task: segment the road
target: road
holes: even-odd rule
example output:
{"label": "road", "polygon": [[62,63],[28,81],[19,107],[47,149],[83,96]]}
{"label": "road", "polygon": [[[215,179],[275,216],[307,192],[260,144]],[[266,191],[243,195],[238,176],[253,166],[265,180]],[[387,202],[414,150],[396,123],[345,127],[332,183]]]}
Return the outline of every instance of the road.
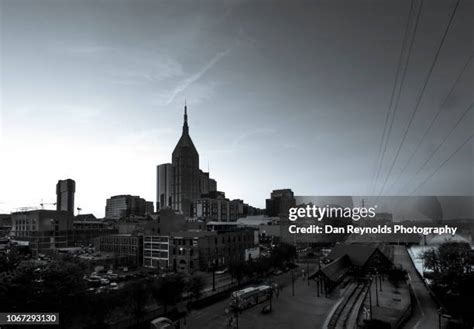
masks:
{"label": "road", "polygon": [[409,280],[413,288],[416,300],[412,316],[404,326],[403,329],[431,329],[438,328],[438,318],[437,305],[432,299],[424,283],[418,274],[415,267],[412,262],[408,253],[404,246],[395,246],[394,251],[394,260],[395,264],[401,264],[403,268],[408,272]]}
{"label": "road", "polygon": [[[272,302],[273,310],[270,314],[262,314],[261,311],[265,305],[269,305],[269,300],[244,311],[239,315],[239,328],[242,329],[308,329],[321,328],[331,309],[338,299],[334,298],[316,297],[316,286],[314,282],[311,282],[309,287],[306,281],[300,278],[295,281],[295,296],[292,295],[291,278],[291,271],[282,275],[274,277],[273,280],[284,287],[278,298],[274,297]],[[223,329],[227,328],[230,316],[224,312],[229,303],[229,298],[199,310],[192,310],[186,320],[186,329]]]}

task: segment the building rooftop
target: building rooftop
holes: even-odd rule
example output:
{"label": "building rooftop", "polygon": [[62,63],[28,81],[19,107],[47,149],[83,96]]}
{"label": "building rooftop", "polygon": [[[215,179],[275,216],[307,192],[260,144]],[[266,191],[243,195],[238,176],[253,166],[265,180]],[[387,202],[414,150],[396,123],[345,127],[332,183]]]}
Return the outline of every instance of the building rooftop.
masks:
{"label": "building rooftop", "polygon": [[352,244],[344,244],[336,244],[332,250],[327,257],[327,258],[331,260],[335,260],[344,256],[347,255],[350,261],[353,265],[361,267],[364,266],[369,259],[377,250],[382,252],[378,247],[378,245]]}
{"label": "building rooftop", "polygon": [[217,232],[213,231],[195,230],[190,230],[186,231],[180,231],[172,233],[171,234],[172,237],[175,238],[181,238],[179,237],[186,238],[192,238],[197,237],[212,236],[217,235]]}

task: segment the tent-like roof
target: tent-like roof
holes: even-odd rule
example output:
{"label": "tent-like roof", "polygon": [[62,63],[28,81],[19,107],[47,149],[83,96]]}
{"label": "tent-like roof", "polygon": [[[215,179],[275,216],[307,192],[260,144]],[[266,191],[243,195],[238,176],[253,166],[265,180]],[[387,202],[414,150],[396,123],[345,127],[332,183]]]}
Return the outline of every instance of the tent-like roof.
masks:
{"label": "tent-like roof", "polygon": [[377,250],[383,254],[383,253],[377,245],[355,244],[336,244],[332,250],[327,257],[329,259],[333,261],[345,255],[347,255],[350,261],[354,266],[363,267],[367,262],[370,258]]}
{"label": "tent-like roof", "polygon": [[347,254],[330,263],[321,268],[318,272],[323,274],[330,280],[334,282],[339,282],[347,273],[350,269],[352,265]]}

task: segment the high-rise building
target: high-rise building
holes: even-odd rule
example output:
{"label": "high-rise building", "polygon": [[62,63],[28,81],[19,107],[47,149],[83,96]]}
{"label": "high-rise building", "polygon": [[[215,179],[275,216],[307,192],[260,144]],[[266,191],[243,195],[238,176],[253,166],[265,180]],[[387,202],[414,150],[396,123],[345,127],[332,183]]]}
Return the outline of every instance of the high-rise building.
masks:
{"label": "high-rise building", "polygon": [[187,111],[187,107],[185,105],[184,112],[184,121],[182,135],[177,144],[172,154],[173,175],[172,192],[172,208],[183,213],[186,216],[190,216],[192,200],[198,198],[200,195],[200,180],[199,155],[195,147],[189,134]]}
{"label": "high-rise building", "polygon": [[149,211],[146,200],[138,196],[126,195],[116,195],[118,196],[113,196],[106,201],[105,218],[114,220],[123,219],[134,217],[143,217],[147,215]]}
{"label": "high-rise building", "polygon": [[280,189],[278,190],[274,190],[272,191],[270,199],[266,199],[266,213],[268,216],[275,217],[282,215],[287,215],[289,211],[289,208],[296,206],[296,202],[293,191],[290,189]]}
{"label": "high-rise building", "polygon": [[172,207],[172,191],[173,169],[172,164],[168,163],[157,165],[157,192],[156,207],[157,211],[162,208],[167,207]]}
{"label": "high-rise building", "polygon": [[71,179],[67,179],[65,180],[59,180],[56,186],[57,201],[56,204],[57,210],[62,211],[67,211],[74,214],[74,203],[75,185],[75,181]]}

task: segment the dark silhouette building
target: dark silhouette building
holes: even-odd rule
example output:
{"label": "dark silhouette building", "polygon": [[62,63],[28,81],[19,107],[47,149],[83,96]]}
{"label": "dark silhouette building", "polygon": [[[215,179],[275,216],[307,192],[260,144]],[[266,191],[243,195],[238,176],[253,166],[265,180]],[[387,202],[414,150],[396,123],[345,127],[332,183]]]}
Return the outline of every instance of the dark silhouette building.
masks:
{"label": "dark silhouette building", "polygon": [[189,134],[187,111],[187,106],[184,107],[184,121],[182,134],[172,154],[172,163],[174,171],[172,189],[172,205],[173,209],[180,211],[188,217],[191,213],[191,202],[200,196],[200,179],[201,173],[199,167],[199,155],[195,147]]}
{"label": "dark silhouette building", "polygon": [[166,207],[172,207],[172,195],[173,167],[171,163],[166,163],[157,166],[157,195],[156,208],[157,210]]}
{"label": "dark silhouette building", "polygon": [[65,180],[59,180],[56,186],[56,190],[57,198],[56,206],[58,211],[67,211],[74,214],[74,203],[75,185],[75,181],[71,179],[67,179]]}
{"label": "dark silhouette building", "polygon": [[153,202],[148,202],[144,199],[138,196],[126,195],[116,195],[118,196],[113,196],[106,201],[105,218],[115,220],[132,218],[133,217],[143,217],[148,215],[153,212]]}
{"label": "dark silhouette building", "polygon": [[276,217],[282,215],[288,215],[289,208],[296,206],[296,202],[293,191],[290,189],[280,189],[272,191],[270,199],[266,199],[266,215],[273,217]]}

